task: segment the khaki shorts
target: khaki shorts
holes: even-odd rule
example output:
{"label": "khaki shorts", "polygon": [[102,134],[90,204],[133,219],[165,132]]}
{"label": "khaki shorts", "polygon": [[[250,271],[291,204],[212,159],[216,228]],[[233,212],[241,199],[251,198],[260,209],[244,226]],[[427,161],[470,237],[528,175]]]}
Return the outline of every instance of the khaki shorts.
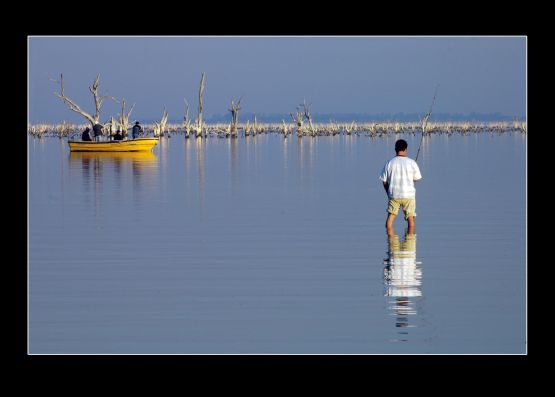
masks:
{"label": "khaki shorts", "polygon": [[405,220],[408,220],[409,217],[416,216],[415,207],[415,198],[390,198],[388,204],[387,212],[397,216],[400,206],[403,211],[405,216]]}

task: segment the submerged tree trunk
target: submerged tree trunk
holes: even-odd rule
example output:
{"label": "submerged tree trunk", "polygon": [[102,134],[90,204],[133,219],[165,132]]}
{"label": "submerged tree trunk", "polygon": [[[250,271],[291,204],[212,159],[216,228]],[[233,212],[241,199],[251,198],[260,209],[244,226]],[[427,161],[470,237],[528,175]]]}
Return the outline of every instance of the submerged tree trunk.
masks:
{"label": "submerged tree trunk", "polygon": [[282,120],[282,133],[284,134],[284,138],[287,138],[288,132],[289,134],[288,127],[283,119]]}
{"label": "submerged tree trunk", "polygon": [[293,116],[293,114],[291,112],[290,115],[293,121],[297,126],[297,135],[300,137],[302,137],[303,133],[303,114],[297,110],[296,112],[296,116]]}
{"label": "submerged tree trunk", "polygon": [[435,102],[436,97],[437,93],[438,85],[435,90],[433,99],[430,108],[428,112],[421,121],[422,135],[421,139],[417,153],[415,160],[416,161],[417,161],[420,151],[422,143],[422,142],[427,131],[427,127],[428,121],[432,113],[432,109]]}
{"label": "submerged tree trunk", "polygon": [[69,134],[71,130],[71,125],[67,122],[64,120],[57,128],[58,137],[61,139],[62,138],[65,136],[69,135]]}
{"label": "submerged tree trunk", "polygon": [[170,137],[169,130],[168,132],[167,125],[168,113],[164,107],[164,111],[163,116],[160,123],[160,131],[162,136],[167,132],[168,137]]}
{"label": "submerged tree trunk", "polygon": [[134,108],[135,104],[134,103],[128,113],[125,112],[125,99],[122,100],[122,105],[121,112],[119,116],[119,120],[120,130],[123,136],[127,136],[127,131],[129,128],[129,119],[132,112]]}
{"label": "submerged tree trunk", "polygon": [[330,120],[330,124],[331,135],[334,136],[339,133],[339,127],[335,121]]}
{"label": "submerged tree trunk", "polygon": [[203,126],[202,113],[203,103],[204,81],[205,77],[205,73],[203,72],[202,74],[199,91],[199,103],[197,121],[197,125],[195,134],[195,138],[202,137]]}
{"label": "submerged tree trunk", "polygon": [[346,126],[345,129],[347,135],[351,135],[351,134],[355,129],[355,121],[353,121],[350,126]]}
{"label": "submerged tree trunk", "polygon": [[238,115],[240,108],[241,110],[240,105],[242,98],[240,98],[236,105],[232,99],[231,103],[231,107],[232,108],[228,109],[231,113],[232,114],[232,118],[230,126],[230,130],[229,132],[232,137],[237,137],[237,136]]}
{"label": "submerged tree trunk", "polygon": [[154,125],[154,136],[156,137],[163,136],[166,129],[166,125],[168,116],[168,112],[164,108],[164,112],[161,120],[160,123],[155,122]]}
{"label": "submerged tree trunk", "polygon": [[113,135],[117,134],[116,133],[117,127],[117,122],[113,116],[110,119],[110,121],[104,125],[104,130],[107,131],[108,135],[108,139],[111,140]]}
{"label": "submerged tree trunk", "polygon": [[311,134],[311,136],[315,136],[316,134],[313,125],[312,120],[312,116],[310,112],[310,104],[308,104],[307,106],[306,101],[304,101],[302,107],[303,105],[303,116],[308,120]]}
{"label": "submerged tree trunk", "polygon": [[190,135],[190,129],[189,110],[189,105],[186,99],[185,100],[186,108],[185,113],[184,120],[183,124],[185,133],[185,138],[188,139]]}
{"label": "submerged tree trunk", "polygon": [[250,123],[250,122],[248,119],[246,125],[245,123],[244,132],[245,136],[249,136],[251,128]]}

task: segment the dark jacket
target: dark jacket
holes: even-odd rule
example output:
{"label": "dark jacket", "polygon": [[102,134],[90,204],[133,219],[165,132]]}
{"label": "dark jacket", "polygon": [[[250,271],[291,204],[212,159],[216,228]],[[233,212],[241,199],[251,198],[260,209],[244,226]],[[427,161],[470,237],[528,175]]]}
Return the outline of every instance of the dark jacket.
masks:
{"label": "dark jacket", "polygon": [[133,139],[137,138],[139,135],[143,130],[142,126],[136,124],[136,125],[133,126],[132,131],[132,135]]}
{"label": "dark jacket", "polygon": [[122,140],[123,138],[123,137],[120,132],[117,132],[113,137],[114,140]]}
{"label": "dark jacket", "polygon": [[97,123],[93,127],[94,135],[95,137],[98,136],[102,135],[102,125]]}
{"label": "dark jacket", "polygon": [[81,137],[82,141],[90,141],[92,140],[89,133],[90,129],[87,127],[83,132]]}

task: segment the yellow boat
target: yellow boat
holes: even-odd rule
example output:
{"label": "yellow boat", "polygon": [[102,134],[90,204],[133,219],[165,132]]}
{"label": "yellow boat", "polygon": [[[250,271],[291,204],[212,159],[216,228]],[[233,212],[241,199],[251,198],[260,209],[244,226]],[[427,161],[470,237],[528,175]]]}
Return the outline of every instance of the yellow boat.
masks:
{"label": "yellow boat", "polygon": [[91,141],[82,141],[70,140],[68,141],[70,152],[126,152],[149,151],[159,142],[159,138],[138,138],[132,140],[110,141],[103,141],[99,142]]}

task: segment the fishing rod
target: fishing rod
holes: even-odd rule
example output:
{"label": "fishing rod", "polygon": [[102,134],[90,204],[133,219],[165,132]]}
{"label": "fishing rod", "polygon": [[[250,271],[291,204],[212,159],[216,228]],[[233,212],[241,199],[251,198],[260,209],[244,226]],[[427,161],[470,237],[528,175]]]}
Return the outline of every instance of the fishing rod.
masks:
{"label": "fishing rod", "polygon": [[429,112],[425,115],[424,119],[421,120],[422,126],[422,135],[418,150],[415,161],[417,161],[420,151],[422,143],[425,133],[428,120],[432,113],[432,109],[435,102],[436,97],[439,84],[438,84],[435,89],[435,90],[432,102],[430,108]]}

